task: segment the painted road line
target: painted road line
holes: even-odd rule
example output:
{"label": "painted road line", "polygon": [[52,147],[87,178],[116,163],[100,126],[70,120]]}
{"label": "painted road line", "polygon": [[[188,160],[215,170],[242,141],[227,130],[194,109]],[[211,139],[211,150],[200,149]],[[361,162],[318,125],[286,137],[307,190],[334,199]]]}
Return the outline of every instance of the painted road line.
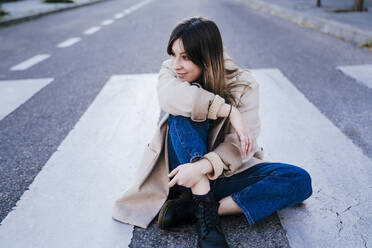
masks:
{"label": "painted road line", "polygon": [[78,37],[75,37],[71,38],[65,41],[58,44],[57,47],[60,48],[65,48],[71,46],[75,44],[81,40],[82,39]]}
{"label": "painted road line", "polygon": [[147,0],[145,1],[144,1],[132,6],[129,8],[124,10],[124,13],[127,14],[128,14],[138,9],[151,2],[153,0]]}
{"label": "painted road line", "polygon": [[252,70],[261,87],[261,109],[262,131],[260,140],[264,147],[266,160],[284,162],[300,166],[307,170],[312,177],[313,194],[302,207],[292,207],[278,211],[281,222],[286,231],[290,246],[294,248],[303,247],[366,247],[366,244],[372,244],[372,187],[372,163],[352,141],[348,138],[295,88],[279,70],[275,69]]}
{"label": "painted road line", "polygon": [[40,90],[53,81],[53,78],[45,78],[41,79],[35,79],[13,80],[0,80],[0,120],[12,112],[29,99]]}
{"label": "painted road line", "polygon": [[111,19],[108,19],[103,21],[102,20],[101,25],[109,25],[113,23],[115,21]]}
{"label": "painted road line", "polygon": [[124,13],[117,13],[119,14],[115,14],[114,18],[117,19],[123,18],[125,15]]}
{"label": "painted road line", "polygon": [[31,184],[28,191],[25,191],[15,209],[9,213],[0,226],[0,247],[36,247],[40,248],[59,247],[69,247],[74,248],[83,247],[98,248],[127,247],[132,237],[133,226],[121,223],[112,219],[113,204],[129,186],[134,178],[134,174],[146,145],[151,139],[155,131],[160,110],[158,106],[156,90],[157,74],[141,74],[139,75],[122,75],[112,76],[81,118],[60,145]]}
{"label": "painted road line", "polygon": [[93,26],[95,27],[92,27],[88,29],[83,32],[84,34],[89,35],[93,34],[97,32],[102,28],[98,26]]}
{"label": "painted road line", "polygon": [[25,70],[33,66],[50,57],[50,55],[48,54],[39,54],[21,63],[16,65],[9,69],[12,71],[16,71]]}
{"label": "painted road line", "polygon": [[363,65],[343,66],[337,66],[336,68],[341,71],[345,74],[353,78],[358,82],[363,84],[372,89],[372,64],[365,64],[367,65]]}
{"label": "painted road line", "polygon": [[151,2],[153,0],[147,0],[142,2],[141,2],[135,5],[134,7],[135,9],[140,8],[145,5]]}

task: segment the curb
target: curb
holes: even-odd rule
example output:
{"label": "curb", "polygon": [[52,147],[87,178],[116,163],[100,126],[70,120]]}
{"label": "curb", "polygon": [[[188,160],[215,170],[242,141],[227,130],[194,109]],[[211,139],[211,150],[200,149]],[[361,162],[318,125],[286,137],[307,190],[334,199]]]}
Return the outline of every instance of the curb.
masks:
{"label": "curb", "polygon": [[8,19],[0,20],[0,27],[3,27],[15,24],[34,19],[47,15],[68,10],[85,6],[98,3],[100,2],[109,1],[107,0],[89,0],[86,2],[73,4],[69,6],[65,6],[57,7],[54,9],[50,10],[42,11],[38,13],[26,15],[20,17],[16,17]]}
{"label": "curb", "polygon": [[244,3],[250,7],[288,20],[296,23],[302,26],[309,27],[321,32],[332,35],[343,40],[351,42],[359,46],[369,41],[370,43],[372,40],[372,32],[370,31],[363,30],[348,24],[343,24],[339,22],[331,20],[321,17],[313,16],[306,14],[293,10],[287,8],[281,7],[275,4],[265,2],[257,0],[238,0]]}

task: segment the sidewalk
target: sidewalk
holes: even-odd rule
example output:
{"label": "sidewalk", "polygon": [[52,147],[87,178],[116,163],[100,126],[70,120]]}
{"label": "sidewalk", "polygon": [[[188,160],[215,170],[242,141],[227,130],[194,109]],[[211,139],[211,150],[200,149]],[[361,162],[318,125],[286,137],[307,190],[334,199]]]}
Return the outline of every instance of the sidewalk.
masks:
{"label": "sidewalk", "polygon": [[315,0],[238,0],[253,8],[284,18],[301,25],[310,27],[322,32],[332,35],[360,46],[368,41],[372,50],[372,0],[364,0],[364,7],[369,9],[368,11],[360,12],[348,12],[340,13],[328,12],[330,11],[340,9],[351,9],[354,2],[353,0],[322,0],[322,7],[315,7]]}
{"label": "sidewalk", "polygon": [[74,0],[74,3],[45,3],[41,0],[24,0],[22,1],[3,3],[1,8],[8,14],[0,18],[0,26],[5,26],[14,23],[24,21],[42,16],[48,14],[74,8],[99,2],[106,1],[104,0]]}

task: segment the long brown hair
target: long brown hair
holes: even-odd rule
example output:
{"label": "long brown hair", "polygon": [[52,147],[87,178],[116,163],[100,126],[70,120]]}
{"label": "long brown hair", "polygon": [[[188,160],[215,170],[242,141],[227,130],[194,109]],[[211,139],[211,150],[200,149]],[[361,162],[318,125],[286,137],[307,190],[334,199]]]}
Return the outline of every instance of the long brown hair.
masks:
{"label": "long brown hair", "polygon": [[185,51],[190,60],[200,68],[202,72],[198,81],[202,86],[205,89],[224,98],[227,103],[238,105],[238,99],[235,98],[232,92],[233,88],[240,86],[248,86],[243,84],[233,83],[227,84],[227,80],[231,79],[237,75],[238,68],[233,68],[231,69],[225,68],[224,59],[224,53],[222,40],[220,32],[216,24],[212,21],[202,17],[194,17],[183,21],[176,26],[173,30],[168,41],[167,52],[170,56],[172,53],[172,47],[175,40],[181,38]]}

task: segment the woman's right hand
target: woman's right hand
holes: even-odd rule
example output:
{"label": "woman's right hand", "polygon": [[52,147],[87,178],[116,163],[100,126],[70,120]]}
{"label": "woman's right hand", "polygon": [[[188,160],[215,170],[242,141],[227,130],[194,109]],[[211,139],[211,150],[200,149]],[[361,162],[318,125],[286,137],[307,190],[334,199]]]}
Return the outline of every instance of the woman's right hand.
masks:
{"label": "woman's right hand", "polygon": [[236,107],[232,107],[231,114],[230,112],[229,120],[232,126],[236,132],[240,142],[241,142],[241,148],[243,155],[247,155],[248,154],[252,151],[254,144],[253,145],[254,140],[248,126],[245,123],[242,115]]}

